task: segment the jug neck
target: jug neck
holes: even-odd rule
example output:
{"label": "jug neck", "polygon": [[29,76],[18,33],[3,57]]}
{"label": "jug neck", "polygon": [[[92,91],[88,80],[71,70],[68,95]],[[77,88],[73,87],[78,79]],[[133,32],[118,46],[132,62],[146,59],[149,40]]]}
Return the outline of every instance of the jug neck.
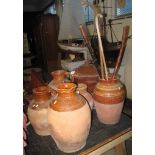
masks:
{"label": "jug neck", "polygon": [[47,100],[50,98],[51,94],[50,89],[46,86],[39,86],[41,87],[34,88],[33,91],[34,98],[36,101],[40,101]]}
{"label": "jug neck", "polygon": [[75,94],[76,85],[73,83],[62,83],[58,85],[58,90],[57,88],[58,95],[64,97],[76,95]]}
{"label": "jug neck", "polygon": [[63,70],[55,70],[57,71],[53,71],[51,74],[53,78],[53,80],[58,81],[64,81],[64,79],[66,75],[64,74],[67,73]]}

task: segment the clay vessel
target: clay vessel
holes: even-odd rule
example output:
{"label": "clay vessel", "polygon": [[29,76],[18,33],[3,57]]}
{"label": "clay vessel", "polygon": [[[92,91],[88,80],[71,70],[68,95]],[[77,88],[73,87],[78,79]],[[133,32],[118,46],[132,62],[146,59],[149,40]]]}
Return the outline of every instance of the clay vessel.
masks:
{"label": "clay vessel", "polygon": [[48,87],[46,86],[39,86],[41,87],[34,88],[33,91],[33,98],[30,102],[29,106],[28,107],[28,117],[33,128],[35,132],[39,135],[43,136],[50,135],[50,133],[48,127],[47,116],[47,112],[49,104],[52,100],[51,95],[51,93]]}
{"label": "clay vessel", "polygon": [[99,121],[102,123],[107,124],[115,124],[119,122],[122,111],[123,106],[125,97],[125,88],[123,84],[117,79],[113,79],[110,77],[109,76],[108,80],[100,79],[95,88],[93,93],[94,103]]}
{"label": "clay vessel", "polygon": [[63,83],[67,74],[67,72],[63,70],[57,70],[52,72],[51,71],[51,75],[53,78],[49,84],[47,85],[50,87],[54,90],[57,91],[57,86],[61,83]]}
{"label": "clay vessel", "polygon": [[80,95],[75,93],[76,87],[77,86],[73,83],[60,83],[58,87],[58,94],[57,99],[56,99],[51,103],[50,104],[48,111],[48,118],[49,128],[52,136],[58,148],[62,151],[67,153],[74,152],[75,152],[81,149],[85,146],[87,137],[89,133],[91,121],[91,112],[86,100]]}
{"label": "clay vessel", "polygon": [[93,106],[93,101],[94,103],[92,95],[87,91],[87,85],[83,83],[78,83],[78,88],[77,86],[76,92],[83,96],[88,102],[89,105],[91,110],[92,110]]}
{"label": "clay vessel", "polygon": [[72,77],[73,82],[78,84],[79,83],[85,83],[87,86],[88,92],[91,93],[92,93],[99,79],[99,75],[96,68],[93,64],[89,64],[87,63],[83,65],[76,69],[75,72],[72,76],[73,78]]}

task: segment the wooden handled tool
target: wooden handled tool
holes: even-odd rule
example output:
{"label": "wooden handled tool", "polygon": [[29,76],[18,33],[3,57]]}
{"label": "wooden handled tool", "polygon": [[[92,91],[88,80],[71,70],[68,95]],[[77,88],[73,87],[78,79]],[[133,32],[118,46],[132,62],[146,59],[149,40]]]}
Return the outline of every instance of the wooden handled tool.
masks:
{"label": "wooden handled tool", "polygon": [[92,48],[90,40],[87,35],[86,30],[85,30],[83,25],[81,23],[80,25],[80,30],[84,40],[85,44],[87,47],[92,57],[92,61],[95,66],[98,67],[98,64],[96,56],[95,56],[93,48]]}
{"label": "wooden handled tool", "polygon": [[126,46],[126,45],[128,38],[129,30],[129,26],[124,26],[123,29],[122,41],[122,45],[118,56],[114,70],[112,77],[114,79],[118,73],[119,68],[122,60],[122,56],[123,57]]}
{"label": "wooden handled tool", "polygon": [[[103,18],[102,14],[100,14],[98,13],[95,17],[95,23],[98,37],[99,45],[100,60],[101,70],[101,77],[103,80],[104,73],[105,71],[105,79],[108,80],[108,72],[105,59],[104,53],[104,49],[102,44],[101,35],[99,28],[99,23],[98,18]],[[104,71],[103,69],[104,66]]]}

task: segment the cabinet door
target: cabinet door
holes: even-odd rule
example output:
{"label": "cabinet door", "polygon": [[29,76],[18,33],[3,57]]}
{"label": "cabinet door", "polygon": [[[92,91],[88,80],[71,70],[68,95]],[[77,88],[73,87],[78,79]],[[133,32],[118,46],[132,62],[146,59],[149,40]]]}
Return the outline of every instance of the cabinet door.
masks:
{"label": "cabinet door", "polygon": [[58,62],[58,56],[59,48],[57,44],[58,39],[59,27],[59,19],[57,15],[53,15],[49,14],[47,15],[43,15],[39,17],[37,25],[34,31],[36,44],[36,48],[38,51],[38,57],[40,61],[41,67],[42,68],[45,75],[49,76],[51,72],[52,71],[57,70],[59,65]]}

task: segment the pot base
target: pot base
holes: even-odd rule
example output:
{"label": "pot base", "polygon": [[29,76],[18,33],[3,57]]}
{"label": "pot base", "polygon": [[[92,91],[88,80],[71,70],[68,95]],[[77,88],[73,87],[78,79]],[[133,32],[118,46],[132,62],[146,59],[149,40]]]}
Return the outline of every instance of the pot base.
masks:
{"label": "pot base", "polygon": [[76,152],[82,149],[86,144],[86,142],[84,142],[84,143],[78,146],[72,147],[70,146],[66,147],[58,145],[57,146],[60,150],[66,153],[69,153]]}
{"label": "pot base", "polygon": [[117,104],[105,104],[95,101],[94,101],[96,109],[97,115],[98,118],[100,122],[108,125],[113,125],[118,123],[119,122],[122,110],[124,101],[121,102]]}
{"label": "pot base", "polygon": [[41,136],[49,136],[50,134],[50,132],[48,131],[43,131],[37,130],[35,129],[36,134],[40,135]]}

